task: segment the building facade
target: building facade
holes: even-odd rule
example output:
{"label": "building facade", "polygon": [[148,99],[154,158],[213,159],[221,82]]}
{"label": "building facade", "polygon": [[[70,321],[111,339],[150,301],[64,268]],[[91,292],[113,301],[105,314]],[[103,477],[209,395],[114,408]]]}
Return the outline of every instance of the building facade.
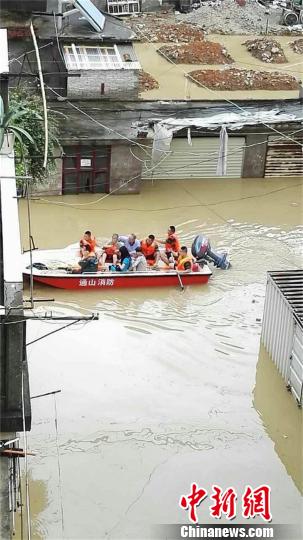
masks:
{"label": "building facade", "polygon": [[[303,172],[301,149],[302,139],[301,135],[302,107],[300,100],[265,100],[236,102],[195,100],[145,100],[139,90],[140,63],[134,48],[135,34],[118,18],[100,11],[101,29],[97,30],[78,12],[62,18],[58,13],[58,0],[49,0],[37,10],[32,10],[33,2],[25,0],[22,5],[24,12],[18,13],[11,9],[2,12],[2,21],[8,30],[10,63],[9,84],[11,89],[19,85],[27,86],[31,91],[40,92],[37,63],[29,28],[31,16],[34,22],[49,108],[57,112],[60,119],[60,143],[55,156],[56,167],[45,183],[36,189],[50,194],[94,192],[115,193],[139,193],[142,180],[215,178],[218,158],[220,126],[210,127],[203,121],[210,116],[236,114],[241,107],[257,119],[249,124],[228,128],[229,133],[226,177],[239,177],[300,176]],[[159,164],[153,160],[154,126],[172,117],[181,123],[186,120],[190,130],[184,128],[174,134],[168,150]],[[276,111],[278,120],[272,126],[268,120],[265,125],[257,120],[268,113]],[[279,123],[279,114],[284,114],[284,121]],[[94,1],[99,8],[102,2]],[[196,126],[197,119],[202,122]]]}

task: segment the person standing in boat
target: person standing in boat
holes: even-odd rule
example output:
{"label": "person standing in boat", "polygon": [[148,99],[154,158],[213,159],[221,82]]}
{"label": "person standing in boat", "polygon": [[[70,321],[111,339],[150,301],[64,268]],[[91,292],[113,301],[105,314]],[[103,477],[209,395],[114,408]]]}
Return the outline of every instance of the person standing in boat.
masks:
{"label": "person standing in boat", "polygon": [[145,257],[148,265],[153,267],[157,266],[160,258],[160,254],[158,245],[155,240],[155,236],[151,233],[146,239],[141,241],[141,250]]}
{"label": "person standing in boat", "polygon": [[132,255],[132,270],[138,272],[146,272],[147,270],[147,260],[143,252],[141,247],[137,247],[135,254]]}
{"label": "person standing in boat", "polygon": [[132,265],[132,261],[131,256],[129,252],[125,246],[123,246],[125,245],[121,246],[119,250],[118,255],[119,262],[115,265],[111,265],[110,267],[110,271],[115,272],[126,272],[130,270]]}
{"label": "person standing in boat", "polygon": [[112,237],[111,241],[107,245],[103,246],[101,256],[99,260],[100,266],[101,264],[101,269],[105,269],[105,263],[107,262],[116,265],[118,260],[118,254],[120,246],[120,244],[118,240],[118,234],[113,234]]}
{"label": "person standing in boat", "polygon": [[95,252],[97,244],[97,242],[95,236],[90,232],[92,231],[86,230],[83,236],[80,240],[80,252],[82,253],[83,248],[85,245],[89,245],[91,247],[91,251]]}
{"label": "person standing in boat", "polygon": [[119,235],[118,241],[122,243],[127,249],[130,255],[131,255],[136,252],[136,248],[140,247],[140,242],[136,237],[135,233],[131,233],[131,234],[127,236]]}
{"label": "person standing in boat", "polygon": [[98,260],[95,253],[94,252],[89,244],[85,244],[82,249],[83,253],[82,258],[78,261],[78,265],[72,268],[72,273],[93,273],[97,272],[98,264]]}
{"label": "person standing in boat", "polygon": [[157,239],[156,241],[161,244],[165,244],[165,251],[160,253],[160,257],[163,262],[168,265],[178,259],[180,248],[180,243],[176,234],[176,230],[174,225],[170,225],[167,232],[167,237],[165,240],[161,240]]}
{"label": "person standing in boat", "polygon": [[188,255],[188,250],[186,246],[182,246],[180,250],[178,258],[175,264],[175,268],[177,272],[184,273],[189,273],[192,271],[193,263],[192,257]]}

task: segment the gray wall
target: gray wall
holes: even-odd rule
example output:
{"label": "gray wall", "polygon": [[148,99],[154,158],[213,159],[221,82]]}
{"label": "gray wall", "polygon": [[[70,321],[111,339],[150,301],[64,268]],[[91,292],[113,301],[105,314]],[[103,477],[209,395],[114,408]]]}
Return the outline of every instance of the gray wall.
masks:
{"label": "gray wall", "polygon": [[[267,140],[268,136],[265,134],[252,134],[246,136],[246,146],[248,146],[244,151],[243,165],[242,178],[260,178],[264,177],[266,155],[267,149]],[[255,145],[256,146],[249,147],[251,145]]]}
{"label": "gray wall", "polygon": [[[67,85],[67,98],[100,99],[134,99],[138,98],[138,70],[128,69],[123,70],[92,70],[82,71],[80,77],[69,77]],[[104,95],[101,95],[101,84],[104,83]]]}
{"label": "gray wall", "polygon": [[[135,194],[140,192],[140,188],[142,169],[142,162],[134,157],[130,151],[130,146],[126,144],[121,144],[113,144],[111,148],[111,157],[110,180],[110,192],[116,189],[115,194],[120,194],[131,193]],[[124,185],[122,184],[133,178],[135,178]]]}

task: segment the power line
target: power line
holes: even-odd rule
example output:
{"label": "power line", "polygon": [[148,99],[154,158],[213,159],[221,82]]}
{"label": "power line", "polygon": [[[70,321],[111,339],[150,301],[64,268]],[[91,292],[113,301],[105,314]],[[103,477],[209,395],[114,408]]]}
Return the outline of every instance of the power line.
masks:
{"label": "power line", "polygon": [[[13,58],[8,61],[9,64],[15,61],[19,61],[19,60],[27,55],[32,53],[35,52],[35,49],[28,51],[19,56],[20,57]],[[40,50],[44,48],[50,46],[48,45],[53,45],[53,41],[51,41],[39,47],[39,51]],[[52,62],[54,62],[55,63],[53,59]]]}

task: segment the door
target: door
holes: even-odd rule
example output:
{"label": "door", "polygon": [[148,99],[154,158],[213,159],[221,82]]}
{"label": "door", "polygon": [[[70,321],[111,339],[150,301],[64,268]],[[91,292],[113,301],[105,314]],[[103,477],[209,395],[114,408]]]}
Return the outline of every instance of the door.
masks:
{"label": "door", "polygon": [[[146,170],[143,174],[143,178],[150,179],[183,179],[208,178],[217,177],[216,171],[217,167],[219,147],[219,136],[214,137],[196,137],[192,138],[192,145],[189,145],[187,138],[173,138],[169,154],[163,156],[163,160],[158,164],[154,165],[150,159],[146,164]],[[242,173],[243,155],[243,148],[245,145],[245,137],[229,137],[228,139],[227,168],[227,172],[226,177],[237,178],[241,177]]]}
{"label": "door", "polygon": [[107,193],[109,189],[110,152],[110,147],[96,147],[94,148],[82,146],[71,146],[69,147],[64,147],[63,169],[62,188],[63,194],[99,193]]}

